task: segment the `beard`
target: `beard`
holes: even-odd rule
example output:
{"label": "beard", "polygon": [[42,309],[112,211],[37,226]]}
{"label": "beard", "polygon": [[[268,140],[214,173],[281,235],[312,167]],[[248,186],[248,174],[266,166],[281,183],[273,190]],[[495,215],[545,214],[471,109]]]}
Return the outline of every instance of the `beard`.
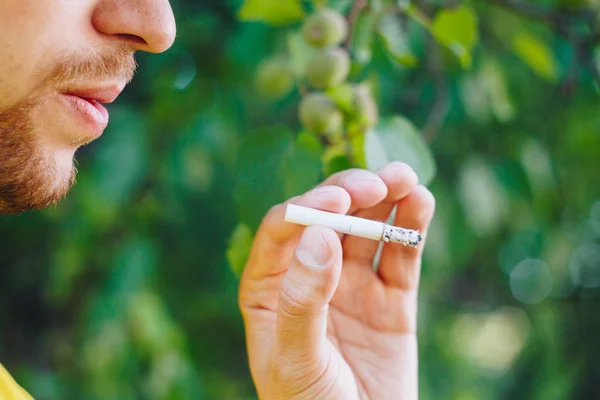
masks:
{"label": "beard", "polygon": [[16,214],[30,210],[44,208],[61,200],[75,183],[76,171],[73,161],[69,175],[59,171],[54,156],[45,151],[40,139],[44,134],[43,121],[36,121],[37,110],[43,108],[45,95],[66,87],[72,82],[84,80],[120,78],[130,82],[137,67],[132,52],[124,48],[119,48],[104,52],[92,51],[83,56],[79,53],[66,57],[53,68],[36,92],[32,96],[7,110],[0,110],[0,214]]}
{"label": "beard", "polygon": [[44,155],[34,133],[34,117],[36,108],[41,104],[41,100],[31,100],[18,105],[0,114],[0,214],[13,214],[35,209],[43,208],[57,202],[65,196],[75,181],[76,169],[72,168],[70,176],[67,180],[59,179],[56,165],[53,158]]}

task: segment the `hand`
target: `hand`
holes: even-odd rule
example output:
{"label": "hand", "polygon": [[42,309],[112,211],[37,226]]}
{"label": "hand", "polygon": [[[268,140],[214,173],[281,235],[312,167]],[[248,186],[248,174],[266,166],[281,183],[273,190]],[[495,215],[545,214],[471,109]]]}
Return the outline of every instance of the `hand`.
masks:
{"label": "hand", "polygon": [[333,175],[315,189],[272,208],[259,227],[240,285],[239,300],[244,319],[251,372],[260,398],[266,400],[309,399],[418,399],[418,371],[416,327],[417,299],[423,241],[417,249],[395,244],[385,244],[377,270],[371,268],[379,242],[347,235],[343,236],[328,228],[313,226],[306,228],[284,222],[286,204],[290,203],[342,214],[348,214],[385,222],[396,204],[397,210],[394,225],[420,230],[424,238],[434,212],[434,198],[426,188],[418,185],[416,174],[406,164],[392,163],[374,174],[363,170],[349,170]]}

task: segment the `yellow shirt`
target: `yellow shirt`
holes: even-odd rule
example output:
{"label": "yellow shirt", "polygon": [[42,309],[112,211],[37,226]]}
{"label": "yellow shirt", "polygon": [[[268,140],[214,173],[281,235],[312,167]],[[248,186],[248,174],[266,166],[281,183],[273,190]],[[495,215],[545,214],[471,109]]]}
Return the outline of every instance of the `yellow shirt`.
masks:
{"label": "yellow shirt", "polygon": [[0,363],[0,400],[33,400],[31,396],[24,391],[13,379],[3,366]]}

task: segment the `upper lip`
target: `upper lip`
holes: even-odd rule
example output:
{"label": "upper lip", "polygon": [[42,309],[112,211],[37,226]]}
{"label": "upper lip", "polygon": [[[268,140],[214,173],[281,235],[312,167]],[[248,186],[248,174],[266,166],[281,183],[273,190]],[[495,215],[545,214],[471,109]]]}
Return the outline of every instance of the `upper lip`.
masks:
{"label": "upper lip", "polygon": [[91,87],[71,88],[63,92],[63,94],[68,95],[76,96],[88,100],[94,100],[100,103],[108,104],[113,102],[117,98],[124,88],[125,84],[111,84],[113,85]]}

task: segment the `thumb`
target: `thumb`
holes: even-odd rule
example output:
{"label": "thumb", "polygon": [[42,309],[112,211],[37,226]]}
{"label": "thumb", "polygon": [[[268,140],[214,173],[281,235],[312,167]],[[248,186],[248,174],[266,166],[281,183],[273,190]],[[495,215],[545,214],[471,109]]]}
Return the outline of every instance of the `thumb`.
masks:
{"label": "thumb", "polygon": [[320,359],[319,355],[325,355],[327,350],[326,344],[327,316],[328,305],[337,287],[340,277],[342,265],[342,246],[338,235],[331,229],[318,226],[309,226],[304,231],[288,270],[281,284],[278,311],[276,341],[277,357],[285,364],[296,361],[316,361]]}

